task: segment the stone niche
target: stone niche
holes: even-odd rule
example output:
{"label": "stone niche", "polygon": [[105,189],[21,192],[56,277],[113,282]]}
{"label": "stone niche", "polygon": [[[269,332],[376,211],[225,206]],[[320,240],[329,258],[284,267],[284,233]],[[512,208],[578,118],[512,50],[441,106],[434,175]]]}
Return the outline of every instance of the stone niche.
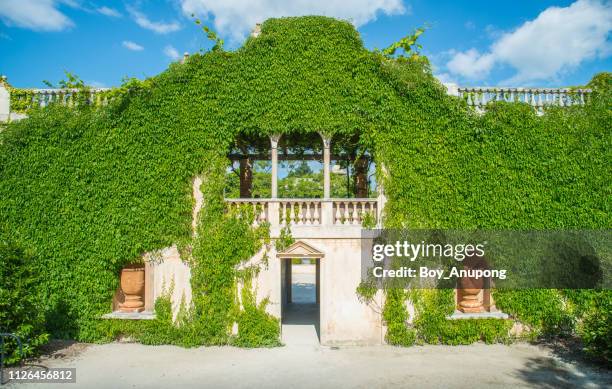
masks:
{"label": "stone niche", "polygon": [[[174,245],[152,253],[148,253],[143,256],[144,280],[144,286],[138,290],[139,294],[138,298],[130,297],[129,292],[136,291],[137,287],[127,293],[127,298],[120,284],[115,292],[112,302],[112,313],[103,317],[107,318],[144,319],[154,318],[155,300],[162,296],[169,296],[172,303],[173,316],[175,319],[182,304],[187,308],[191,305],[190,267],[181,258],[178,248]],[[138,301],[142,301],[141,307],[134,307]]]}
{"label": "stone niche", "polygon": [[[490,317],[506,319],[508,315],[502,313],[496,307],[491,292],[492,283],[490,278],[483,278],[462,277],[458,281],[455,291],[455,313],[449,318],[492,318]],[[487,269],[488,265],[485,259],[480,257],[474,257],[464,260],[464,267],[467,269]]]}

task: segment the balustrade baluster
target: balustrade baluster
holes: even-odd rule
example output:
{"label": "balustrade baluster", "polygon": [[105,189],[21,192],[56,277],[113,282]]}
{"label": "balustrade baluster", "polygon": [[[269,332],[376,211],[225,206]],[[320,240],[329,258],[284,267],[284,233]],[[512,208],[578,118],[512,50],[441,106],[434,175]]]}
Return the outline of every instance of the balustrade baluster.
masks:
{"label": "balustrade baluster", "polygon": [[528,102],[529,105],[533,107],[535,107],[535,97],[534,93],[532,89],[530,89],[528,93],[529,93]]}
{"label": "balustrade baluster", "polygon": [[352,205],[352,224],[359,224],[359,217],[357,209],[357,202],[353,202]]}
{"label": "balustrade baluster", "polygon": [[262,217],[264,222],[268,222],[268,206],[267,202],[264,202],[262,206]]}
{"label": "balustrade baluster", "polygon": [[291,201],[293,202],[290,202],[290,223],[295,224],[296,220],[295,206],[295,202]]}
{"label": "balustrade baluster", "polygon": [[310,225],[312,224],[312,220],[310,218],[310,201],[307,201],[306,204],[306,225]]}
{"label": "balustrade baluster", "polygon": [[366,205],[368,204],[367,201],[365,201],[361,203],[361,212],[359,216],[359,219],[360,223],[363,223],[364,216],[366,211]]}
{"label": "balustrade baluster", "polygon": [[258,225],[258,214],[257,203],[255,202],[253,202],[251,207],[252,209],[252,213],[255,225]]}
{"label": "balustrade baluster", "polygon": [[303,204],[300,200],[296,205],[297,205],[297,217],[296,215],[297,223],[298,225],[302,225],[304,224],[303,209]]}

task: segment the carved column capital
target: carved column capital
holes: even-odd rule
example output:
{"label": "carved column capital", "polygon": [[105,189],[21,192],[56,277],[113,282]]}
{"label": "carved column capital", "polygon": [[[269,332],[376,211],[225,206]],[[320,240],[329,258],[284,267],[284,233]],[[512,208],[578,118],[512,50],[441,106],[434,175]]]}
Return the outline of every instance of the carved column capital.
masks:
{"label": "carved column capital", "polygon": [[276,134],[268,136],[270,137],[271,145],[272,149],[277,149],[279,141],[280,141],[281,135],[277,134]]}
{"label": "carved column capital", "polygon": [[321,137],[323,141],[324,148],[329,149],[331,146],[331,136],[329,136],[323,133],[324,132],[319,132],[319,134]]}

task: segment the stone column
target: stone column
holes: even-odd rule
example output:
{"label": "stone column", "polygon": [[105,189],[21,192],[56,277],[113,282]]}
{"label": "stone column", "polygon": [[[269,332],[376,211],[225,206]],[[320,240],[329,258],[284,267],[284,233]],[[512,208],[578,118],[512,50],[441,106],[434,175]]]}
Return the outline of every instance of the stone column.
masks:
{"label": "stone column", "polygon": [[271,198],[275,199],[278,198],[278,143],[280,139],[280,135],[270,135],[271,145],[271,162],[272,166],[271,171]]}
{"label": "stone column", "polygon": [[324,180],[324,194],[323,198],[327,200],[330,198],[331,186],[330,170],[331,158],[331,153],[330,149],[331,143],[331,138],[321,133],[321,136],[323,140],[324,150],[323,154]]}
{"label": "stone column", "polygon": [[279,216],[280,209],[279,202],[275,200],[278,198],[278,143],[281,135],[270,135],[271,145],[271,162],[272,166],[271,175],[271,196],[272,200],[268,204],[268,216],[271,227],[276,227],[280,226],[280,214]]}
{"label": "stone column", "polygon": [[315,260],[316,272],[315,284],[316,292],[316,303],[320,305],[320,264],[321,260],[322,259],[318,258]]}
{"label": "stone column", "polygon": [[331,138],[320,132],[323,142],[324,150],[323,150],[324,184],[324,193],[321,208],[321,224],[325,226],[329,226],[333,225],[333,204],[330,199],[331,195],[331,179],[330,175],[331,153],[330,149],[331,143]]}

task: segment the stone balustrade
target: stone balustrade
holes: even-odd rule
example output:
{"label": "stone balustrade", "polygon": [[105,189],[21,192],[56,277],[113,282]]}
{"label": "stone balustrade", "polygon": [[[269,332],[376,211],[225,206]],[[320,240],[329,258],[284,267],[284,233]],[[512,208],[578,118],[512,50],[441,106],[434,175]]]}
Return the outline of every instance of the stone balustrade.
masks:
{"label": "stone balustrade", "polygon": [[377,223],[377,199],[333,199],[334,220],[334,224],[361,225],[369,216],[374,224]]}
{"label": "stone balustrade", "polygon": [[461,87],[454,84],[443,84],[447,87],[448,94],[464,99],[469,106],[479,111],[484,111],[486,105],[491,102],[498,101],[524,103],[528,104],[541,114],[545,108],[551,106],[558,106],[563,107],[575,105],[585,105],[588,99],[592,89],[544,88],[493,87]]}
{"label": "stone balustrade", "polygon": [[321,225],[321,214],[322,212],[320,199],[279,199],[279,219],[281,224],[286,225]]}
{"label": "stone balustrade", "polygon": [[[274,226],[319,226],[327,224],[341,226],[355,225],[360,226],[366,222],[370,228],[377,225],[380,219],[379,210],[380,199],[370,199],[348,198],[346,199],[331,199],[327,200],[319,199],[225,199],[228,211],[240,209],[253,213],[254,224],[258,225],[267,222]],[[278,213],[273,216],[273,212]]]}
{"label": "stone balustrade", "polygon": [[107,92],[111,88],[94,88],[86,89],[64,88],[62,89],[19,89],[15,94],[14,101],[25,110],[36,107],[44,107],[54,103],[69,106],[73,106],[79,103],[78,95],[82,95],[87,103],[99,106],[108,104],[109,98]]}
{"label": "stone balustrade", "polygon": [[[543,113],[545,108],[551,106],[564,106],[583,105],[588,101],[589,94],[593,91],[589,89],[544,88],[492,87],[461,87],[455,84],[447,83],[445,85],[449,94],[466,100],[467,104],[479,112],[483,112],[487,104],[494,101],[519,102],[529,104],[539,113]],[[83,93],[87,93],[85,101],[96,106],[107,105],[110,99],[109,94],[110,88],[92,88],[85,90],[64,88],[64,89],[27,89],[9,88],[4,77],[0,81],[0,122],[11,120],[18,120],[24,118],[26,110],[36,107],[44,107],[53,103],[57,103],[68,106],[74,106],[82,100],[76,97]]]}
{"label": "stone balustrade", "polygon": [[229,211],[233,210],[237,210],[240,208],[243,210],[248,210],[248,212],[252,212],[253,218],[253,223],[256,225],[260,225],[271,220],[268,215],[269,211],[268,203],[271,201],[267,199],[226,199],[226,205]]}
{"label": "stone balustrade", "polygon": [[106,105],[112,99],[110,94],[111,88],[89,88],[85,89],[67,88],[54,88],[40,89],[14,88],[10,87],[4,76],[0,78],[0,122],[20,120],[26,117],[29,109],[36,108],[43,108],[52,104],[58,104],[71,107],[84,103],[99,106]]}

